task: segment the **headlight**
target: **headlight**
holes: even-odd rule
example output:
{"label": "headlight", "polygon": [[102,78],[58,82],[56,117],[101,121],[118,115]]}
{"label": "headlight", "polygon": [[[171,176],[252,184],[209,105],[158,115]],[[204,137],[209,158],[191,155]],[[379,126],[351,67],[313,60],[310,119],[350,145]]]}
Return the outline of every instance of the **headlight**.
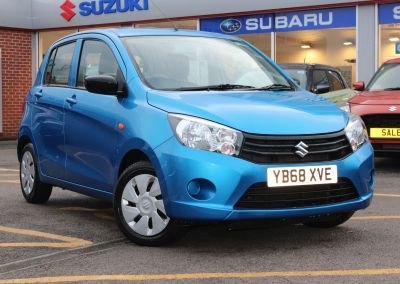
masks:
{"label": "headlight", "polygon": [[348,102],[347,104],[339,108],[342,110],[349,113],[350,112],[350,108]]}
{"label": "headlight", "polygon": [[367,131],[364,124],[362,120],[359,116],[349,113],[349,120],[345,130],[346,135],[350,143],[353,150],[354,151],[355,151],[363,144],[367,141],[368,141],[368,136]]}
{"label": "headlight", "polygon": [[241,132],[219,124],[199,118],[184,115],[174,114],[170,114],[168,115],[171,126],[174,131],[176,136],[181,143],[186,146],[191,148],[221,153],[226,155],[235,156],[239,154],[241,145],[243,140],[243,136]]}

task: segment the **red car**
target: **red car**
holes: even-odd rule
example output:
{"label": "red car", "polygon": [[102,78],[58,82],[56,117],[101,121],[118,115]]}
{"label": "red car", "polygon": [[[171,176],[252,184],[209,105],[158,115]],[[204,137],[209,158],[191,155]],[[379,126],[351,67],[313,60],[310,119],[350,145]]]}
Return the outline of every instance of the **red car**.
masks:
{"label": "red car", "polygon": [[349,105],[350,111],[362,117],[367,127],[369,136],[376,153],[391,153],[396,152],[400,153],[400,58],[396,58],[385,62],[376,73],[367,86],[365,87],[364,82],[357,82],[353,84],[354,90],[362,91],[349,101]]}

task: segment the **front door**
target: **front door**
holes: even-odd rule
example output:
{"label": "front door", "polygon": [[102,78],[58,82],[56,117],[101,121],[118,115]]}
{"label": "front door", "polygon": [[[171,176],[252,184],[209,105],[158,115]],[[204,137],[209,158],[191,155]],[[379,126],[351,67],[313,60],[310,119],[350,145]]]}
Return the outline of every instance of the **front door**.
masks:
{"label": "front door", "polygon": [[65,145],[67,154],[66,171],[66,180],[75,184],[97,190],[112,192],[116,176],[115,165],[117,146],[117,139],[119,130],[117,119],[120,115],[120,99],[114,96],[90,93],[84,88],[84,79],[86,76],[101,75],[109,75],[114,76],[118,80],[123,78],[119,65],[112,51],[105,42],[98,40],[84,40],[77,72],[76,87],[71,97],[67,99],[66,110],[66,136]]}

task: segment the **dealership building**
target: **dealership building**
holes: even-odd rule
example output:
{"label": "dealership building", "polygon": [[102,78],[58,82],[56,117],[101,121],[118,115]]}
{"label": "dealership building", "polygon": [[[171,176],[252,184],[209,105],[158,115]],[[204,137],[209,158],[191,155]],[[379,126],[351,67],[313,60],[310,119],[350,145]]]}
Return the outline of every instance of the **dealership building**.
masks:
{"label": "dealership building", "polygon": [[35,77],[44,55],[52,43],[58,39],[75,32],[91,29],[128,27],[139,28],[156,27],[200,30],[234,35],[249,41],[278,63],[320,63],[330,65],[340,69],[349,83],[360,80],[368,81],[380,65],[387,60],[400,56],[400,1],[378,1],[315,0],[246,1],[240,0],[98,0],[11,0],[1,2],[0,20],[0,139],[15,139],[23,110],[24,99]]}

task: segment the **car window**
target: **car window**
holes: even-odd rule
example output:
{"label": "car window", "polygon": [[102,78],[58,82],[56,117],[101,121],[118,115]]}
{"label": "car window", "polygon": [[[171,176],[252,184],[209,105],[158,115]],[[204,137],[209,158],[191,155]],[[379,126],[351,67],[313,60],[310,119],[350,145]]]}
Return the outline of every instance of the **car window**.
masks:
{"label": "car window", "polygon": [[399,76],[400,72],[400,64],[388,63],[390,64],[384,64],[379,70],[373,78],[367,88],[367,89],[372,91],[377,90],[399,90],[400,88]]}
{"label": "car window", "polygon": [[259,88],[275,84],[291,86],[291,84],[269,61],[243,41],[226,39],[188,36],[147,36],[145,37],[130,37],[123,40],[139,73],[144,81],[152,88],[163,90],[176,90],[221,85],[238,85]]}
{"label": "car window", "polygon": [[327,73],[323,70],[314,70],[313,73],[312,80],[312,84],[314,88],[318,86],[329,86],[329,81],[327,75]]}
{"label": "car window", "polygon": [[113,53],[106,43],[101,41],[93,40],[86,40],[84,42],[81,54],[78,73],[77,78],[77,87],[84,87],[84,81],[85,77],[89,76],[102,75],[109,75],[114,77],[115,79],[120,80],[121,76],[122,75],[117,61]]}
{"label": "car window", "polygon": [[303,88],[307,88],[307,73],[306,69],[301,68],[299,69],[295,69],[289,68],[291,69],[285,69],[284,67],[284,69],[289,76],[293,79]]}
{"label": "car window", "polygon": [[330,91],[334,91],[341,90],[345,88],[345,86],[342,81],[340,76],[337,72],[329,70],[328,72],[328,76],[330,81]]}
{"label": "car window", "polygon": [[53,50],[47,65],[45,77],[45,85],[68,85],[68,82],[71,66],[75,45],[75,42],[60,46]]}
{"label": "car window", "polygon": [[44,84],[49,84],[51,80],[51,75],[54,64],[54,58],[56,54],[57,49],[53,49],[49,58],[46,69],[44,82],[46,83]]}

